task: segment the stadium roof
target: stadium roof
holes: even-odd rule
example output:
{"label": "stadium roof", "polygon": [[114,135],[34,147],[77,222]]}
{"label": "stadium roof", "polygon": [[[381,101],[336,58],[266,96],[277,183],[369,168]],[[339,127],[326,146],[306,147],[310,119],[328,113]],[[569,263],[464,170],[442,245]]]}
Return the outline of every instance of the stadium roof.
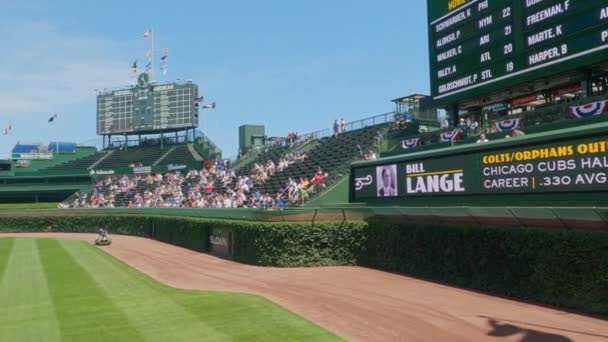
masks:
{"label": "stadium roof", "polygon": [[398,98],[392,100],[390,101],[396,103],[401,102],[407,102],[418,101],[424,98],[428,97],[428,95],[417,94],[413,94],[411,95],[410,95]]}

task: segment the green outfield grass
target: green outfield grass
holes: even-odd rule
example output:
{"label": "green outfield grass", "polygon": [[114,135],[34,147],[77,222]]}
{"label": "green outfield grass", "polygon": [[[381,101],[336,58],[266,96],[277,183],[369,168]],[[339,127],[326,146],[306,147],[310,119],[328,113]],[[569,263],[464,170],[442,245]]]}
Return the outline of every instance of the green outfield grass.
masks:
{"label": "green outfield grass", "polygon": [[324,341],[339,340],[336,336],[261,297],[250,295],[180,290],[164,286],[86,242],[48,239],[0,238],[0,340],[5,341],[221,341],[229,340],[248,341]]}
{"label": "green outfield grass", "polygon": [[58,203],[7,203],[0,203],[0,210],[4,210],[27,209],[57,209],[58,205]]}

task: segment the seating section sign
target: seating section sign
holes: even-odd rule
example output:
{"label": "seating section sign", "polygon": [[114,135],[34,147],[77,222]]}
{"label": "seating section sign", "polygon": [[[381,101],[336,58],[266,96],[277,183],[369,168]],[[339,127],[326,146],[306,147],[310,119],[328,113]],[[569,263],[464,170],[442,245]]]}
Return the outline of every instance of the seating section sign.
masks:
{"label": "seating section sign", "polygon": [[371,166],[354,166],[351,181],[351,194],[355,201],[364,199],[418,196],[469,195],[515,193],[535,193],[581,191],[608,191],[608,137],[585,139],[509,149],[502,149],[440,157],[380,164]]}

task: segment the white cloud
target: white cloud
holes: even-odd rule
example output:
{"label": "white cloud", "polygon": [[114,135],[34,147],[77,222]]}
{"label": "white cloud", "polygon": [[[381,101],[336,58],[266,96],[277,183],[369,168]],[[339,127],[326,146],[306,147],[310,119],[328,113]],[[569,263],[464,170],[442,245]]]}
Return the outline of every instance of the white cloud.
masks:
{"label": "white cloud", "polygon": [[52,112],[94,96],[94,89],[128,84],[128,61],[114,54],[121,51],[120,44],[103,38],[87,36],[78,36],[59,31],[53,26],[43,23],[32,23],[24,25],[0,28],[0,36],[7,37],[0,58],[0,64],[3,70],[0,74],[0,114],[10,116]]}
{"label": "white cloud", "polygon": [[[0,37],[3,37],[3,51],[0,56],[0,130],[12,123],[13,135],[0,137],[0,159],[6,156],[16,141],[47,141],[57,139],[58,135],[64,140],[83,140],[95,136],[95,89],[111,88],[124,86],[130,83],[129,76],[130,56],[138,51],[125,42],[119,42],[95,35],[62,31],[55,26],[44,22],[31,22],[12,25],[0,22]],[[47,123],[47,118],[54,112],[60,113],[60,121],[51,128]]]}

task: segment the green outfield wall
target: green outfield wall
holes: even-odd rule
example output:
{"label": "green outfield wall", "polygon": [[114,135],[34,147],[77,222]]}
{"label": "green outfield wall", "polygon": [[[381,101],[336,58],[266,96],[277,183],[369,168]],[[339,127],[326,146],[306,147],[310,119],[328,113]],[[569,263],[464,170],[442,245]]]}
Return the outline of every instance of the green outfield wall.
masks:
{"label": "green outfield wall", "polygon": [[126,234],[150,238],[189,249],[252,264],[287,267],[349,265],[358,265],[407,274],[425,279],[509,297],[602,315],[608,314],[608,232],[596,229],[574,230],[558,227],[547,229],[491,227],[465,223],[459,224],[423,223],[391,215],[370,216],[366,221],[335,220],[331,221],[280,222],[158,215],[138,213],[125,215],[117,211],[23,210],[18,212],[0,211],[0,232],[97,232],[100,227],[107,228],[111,234]]}

